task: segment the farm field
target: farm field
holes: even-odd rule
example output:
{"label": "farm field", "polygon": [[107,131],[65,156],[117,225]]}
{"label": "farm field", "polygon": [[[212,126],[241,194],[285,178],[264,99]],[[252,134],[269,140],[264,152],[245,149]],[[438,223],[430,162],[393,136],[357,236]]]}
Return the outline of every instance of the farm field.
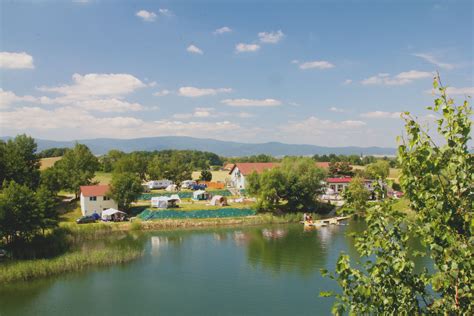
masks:
{"label": "farm field", "polygon": [[[224,182],[227,180],[225,179],[230,179],[230,176],[228,171],[211,171],[212,175],[212,180],[210,181],[217,182]],[[192,178],[193,180],[197,180],[200,178],[201,172],[202,171],[194,171],[192,174]]]}
{"label": "farm field", "polygon": [[44,158],[40,159],[40,170],[44,170],[51,167],[58,161],[63,157],[50,157],[48,158]]}

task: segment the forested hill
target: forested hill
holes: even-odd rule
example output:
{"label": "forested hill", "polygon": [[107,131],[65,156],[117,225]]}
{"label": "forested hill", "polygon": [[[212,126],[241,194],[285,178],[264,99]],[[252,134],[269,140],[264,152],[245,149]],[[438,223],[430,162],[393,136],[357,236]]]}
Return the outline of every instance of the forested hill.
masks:
{"label": "forested hill", "polygon": [[[115,149],[127,152],[144,150],[142,151],[148,151],[170,149],[175,149],[180,150],[185,149],[207,151],[215,153],[222,156],[233,157],[263,154],[275,156],[296,155],[333,154],[382,155],[394,155],[396,151],[394,148],[372,147],[327,147],[311,145],[297,144],[286,144],[277,142],[257,143],[244,143],[187,137],[175,136],[167,136],[165,137],[159,137],[128,139],[119,139],[103,138],[78,140],[77,142],[87,145],[94,154],[98,155],[106,153],[111,149]],[[72,147],[76,141],[54,141],[50,140],[36,139],[39,151],[55,147]],[[1,137],[4,141],[9,137]]]}

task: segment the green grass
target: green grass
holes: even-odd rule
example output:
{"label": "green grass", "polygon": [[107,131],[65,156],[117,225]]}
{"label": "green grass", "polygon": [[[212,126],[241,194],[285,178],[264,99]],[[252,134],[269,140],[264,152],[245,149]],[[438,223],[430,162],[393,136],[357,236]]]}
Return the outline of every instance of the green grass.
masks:
{"label": "green grass", "polygon": [[134,248],[104,248],[104,249],[88,251],[81,251],[69,253],[51,259],[29,260],[19,261],[8,263],[4,265],[0,265],[0,284],[17,281],[27,281],[33,279],[56,275],[67,272],[80,271],[91,266],[102,266],[127,262],[136,259],[142,255],[142,251]]}
{"label": "green grass", "polygon": [[102,172],[96,172],[95,175],[94,180],[99,182],[101,184],[110,184],[112,176],[112,173]]}

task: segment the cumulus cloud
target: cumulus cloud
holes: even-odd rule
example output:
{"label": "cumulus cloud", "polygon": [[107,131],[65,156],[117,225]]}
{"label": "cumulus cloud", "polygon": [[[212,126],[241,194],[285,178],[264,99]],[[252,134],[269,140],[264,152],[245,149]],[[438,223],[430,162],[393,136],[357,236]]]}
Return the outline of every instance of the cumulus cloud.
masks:
{"label": "cumulus cloud", "polygon": [[189,45],[186,50],[191,53],[196,54],[201,54],[202,56],[203,52],[201,49],[194,45]]}
{"label": "cumulus cloud", "polygon": [[469,87],[459,88],[453,87],[449,87],[446,89],[446,93],[449,95],[465,95],[474,96],[474,87]]}
{"label": "cumulus cloud", "polygon": [[207,122],[186,122],[175,120],[145,121],[141,119],[129,116],[99,117],[90,113],[84,109],[69,106],[49,110],[38,107],[24,107],[3,112],[0,116],[0,124],[4,133],[14,134],[27,132],[42,137],[51,137],[67,139],[75,138],[100,137],[126,138],[162,135],[174,135],[204,137],[211,137],[217,133],[232,135],[240,126],[229,121]]}
{"label": "cumulus cloud", "polygon": [[160,7],[159,12],[160,14],[164,16],[173,16],[173,14],[169,9],[161,8]]}
{"label": "cumulus cloud", "polygon": [[447,63],[442,62],[437,59],[434,55],[425,53],[417,53],[412,55],[421,58],[426,61],[440,68],[444,69],[451,70],[455,68],[455,65]]}
{"label": "cumulus cloud", "polygon": [[420,79],[429,78],[433,76],[433,72],[428,72],[413,70],[411,70],[406,72],[402,72],[394,76],[387,73],[380,73],[374,76],[365,79],[360,82],[364,85],[402,85],[407,84]]}
{"label": "cumulus cloud", "polygon": [[303,70],[312,69],[329,69],[335,67],[335,65],[327,61],[310,61],[308,62],[300,63],[299,68]]}
{"label": "cumulus cloud", "polygon": [[401,112],[394,112],[378,111],[375,111],[371,112],[367,112],[360,115],[361,117],[368,118],[376,119],[387,118],[399,119],[401,115]]}
{"label": "cumulus cloud", "polygon": [[278,106],[282,104],[281,101],[274,99],[251,99],[242,98],[238,99],[225,99],[221,101],[223,103],[229,106],[242,107],[267,107]]}
{"label": "cumulus cloud", "polygon": [[293,133],[301,132],[302,133],[316,133],[339,130],[347,130],[358,129],[367,125],[365,122],[357,120],[349,120],[339,121],[325,120],[313,116],[301,121],[295,121],[281,127],[282,130],[287,131]]}
{"label": "cumulus cloud", "polygon": [[29,95],[23,96],[19,96],[14,93],[14,92],[10,91],[6,91],[1,88],[0,89],[0,108],[7,108],[12,104],[19,102],[37,102],[37,98]]}
{"label": "cumulus cloud", "polygon": [[339,113],[343,113],[347,111],[341,108],[339,108],[332,106],[334,107],[330,107],[329,110],[333,112]]}
{"label": "cumulus cloud", "polygon": [[184,86],[186,87],[180,87],[178,91],[179,95],[187,97],[199,97],[211,95],[216,95],[219,93],[228,93],[232,92],[232,88],[200,88],[188,86]]}
{"label": "cumulus cloud", "polygon": [[106,95],[111,96],[120,96],[128,94],[146,86],[144,83],[132,75],[128,74],[100,74],[94,73],[83,75],[77,74],[72,75],[73,82],[72,84],[53,87],[41,87],[37,89],[44,92],[54,92],[73,98],[89,98],[92,96],[102,96]]}
{"label": "cumulus cloud", "polygon": [[237,53],[250,52],[255,52],[259,50],[260,48],[261,47],[257,44],[252,44],[238,43],[235,48]]}
{"label": "cumulus cloud", "polygon": [[226,26],[219,28],[214,31],[213,34],[218,35],[219,35],[232,32],[232,29]]}
{"label": "cumulus cloud", "polygon": [[170,90],[164,89],[165,90],[158,91],[152,94],[155,96],[164,96],[168,95],[172,93]]}
{"label": "cumulus cloud", "polygon": [[17,52],[0,52],[0,68],[7,69],[34,69],[33,57],[25,52],[15,53]]}
{"label": "cumulus cloud", "polygon": [[144,21],[148,22],[152,22],[155,21],[156,17],[157,17],[156,13],[155,13],[151,11],[141,10],[137,12],[136,11],[136,16],[140,18]]}
{"label": "cumulus cloud", "polygon": [[280,30],[279,30],[275,32],[259,32],[258,35],[260,42],[267,44],[275,44],[279,42],[280,40],[284,38],[285,34]]}
{"label": "cumulus cloud", "polygon": [[347,79],[342,83],[345,85],[351,84],[353,81],[352,79]]}

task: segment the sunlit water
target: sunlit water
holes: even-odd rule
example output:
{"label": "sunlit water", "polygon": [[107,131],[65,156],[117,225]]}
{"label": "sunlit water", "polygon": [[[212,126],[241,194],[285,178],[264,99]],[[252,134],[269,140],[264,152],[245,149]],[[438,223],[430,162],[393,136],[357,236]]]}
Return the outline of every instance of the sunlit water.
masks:
{"label": "sunlit water", "polygon": [[277,225],[241,228],[231,228],[143,233],[131,233],[117,243],[137,243],[144,248],[144,257],[131,263],[105,268],[98,268],[44,280],[6,286],[0,285],[0,315],[211,315],[329,315],[333,299],[318,297],[320,291],[336,290],[337,286],[334,281],[321,276],[319,270],[323,268],[334,270],[335,263],[341,250],[355,256],[352,238],[345,235],[349,231],[359,231],[364,228],[361,222],[350,221],[347,225],[323,227],[306,233],[301,225]]}

